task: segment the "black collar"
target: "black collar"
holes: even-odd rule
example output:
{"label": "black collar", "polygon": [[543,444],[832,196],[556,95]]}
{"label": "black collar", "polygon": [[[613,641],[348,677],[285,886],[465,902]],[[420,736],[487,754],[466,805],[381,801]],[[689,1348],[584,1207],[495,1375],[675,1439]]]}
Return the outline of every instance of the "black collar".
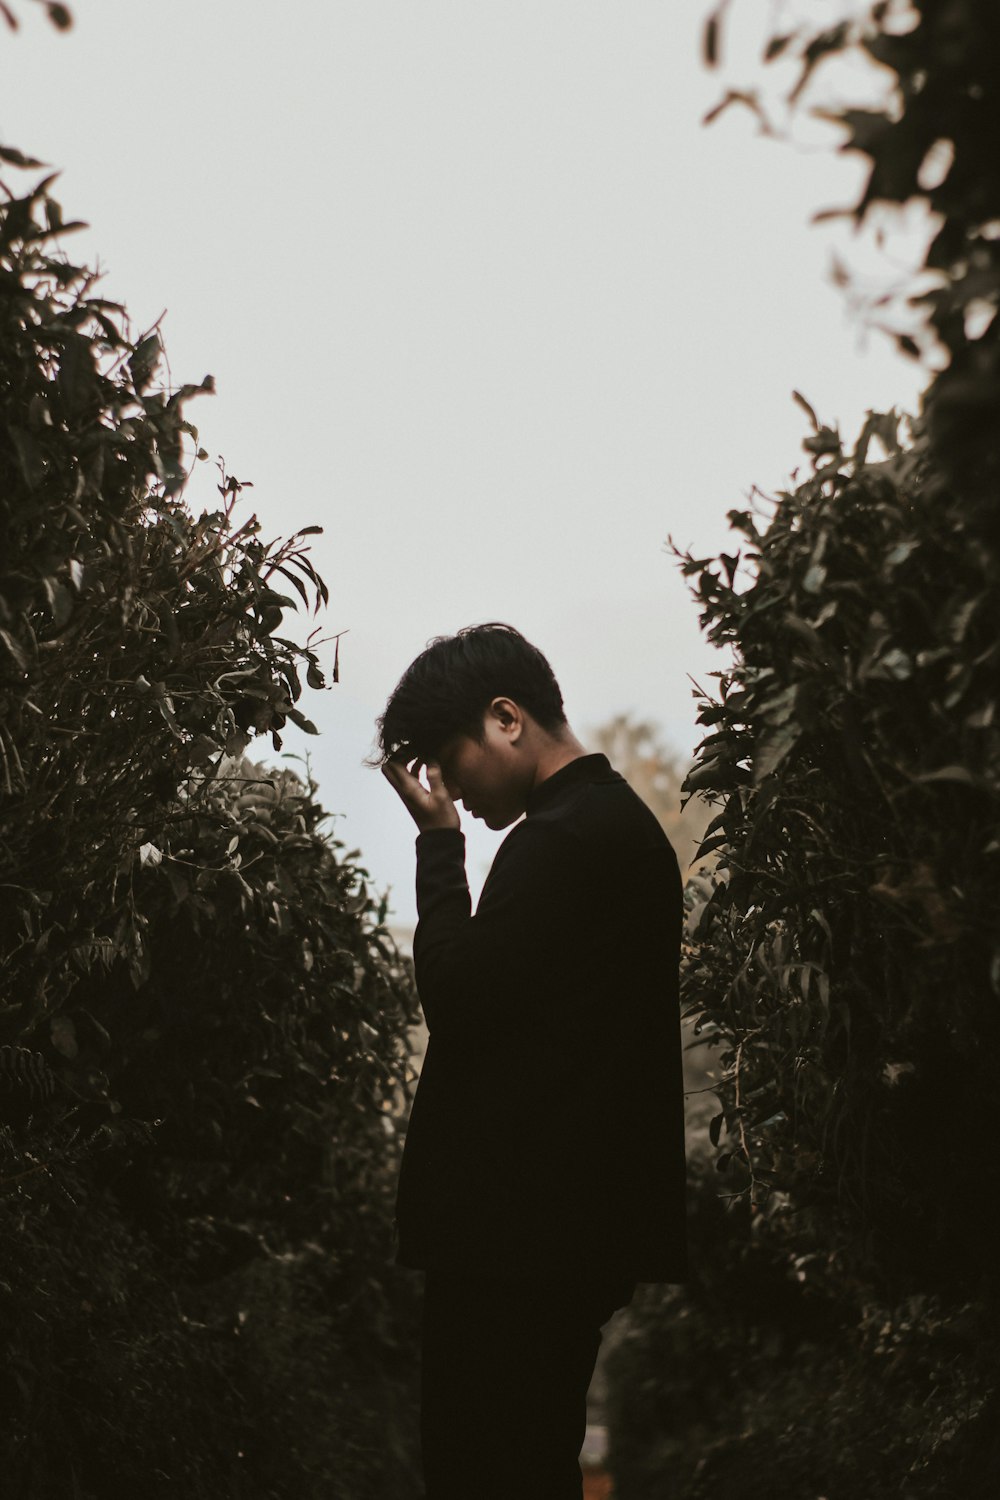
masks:
{"label": "black collar", "polygon": [[530,815],[546,805],[566,789],[581,783],[605,780],[610,777],[617,778],[618,774],[614,772],[606,755],[601,752],[579,756],[567,763],[536,786],[529,795],[525,807],[526,814]]}

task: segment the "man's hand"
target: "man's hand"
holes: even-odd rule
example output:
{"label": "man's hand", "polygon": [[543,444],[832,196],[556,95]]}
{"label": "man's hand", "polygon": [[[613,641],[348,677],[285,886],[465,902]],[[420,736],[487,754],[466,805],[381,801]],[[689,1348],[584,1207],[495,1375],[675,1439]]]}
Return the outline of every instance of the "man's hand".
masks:
{"label": "man's hand", "polygon": [[419,778],[420,767],[424,764],[420,759],[412,759],[404,750],[391,758],[382,766],[383,773],[393,786],[409,811],[420,832],[438,828],[460,829],[460,819],[458,811],[444,784],[440,766],[433,762],[426,763],[429,790],[423,786]]}

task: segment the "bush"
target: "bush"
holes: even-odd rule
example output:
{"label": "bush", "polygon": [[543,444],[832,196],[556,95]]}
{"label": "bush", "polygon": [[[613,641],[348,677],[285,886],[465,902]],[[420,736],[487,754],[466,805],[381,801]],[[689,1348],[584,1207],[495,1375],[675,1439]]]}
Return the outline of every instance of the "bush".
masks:
{"label": "bush", "polygon": [[[749,545],[750,579],[737,579],[738,555],[713,565],[685,557],[710,639],[734,646],[737,661],[699,713],[709,731],[687,785],[719,806],[703,849],[718,850],[719,876],[693,923],[683,993],[686,1008],[719,1044],[728,1073],[712,1138],[725,1126],[734,1184],[750,1171],[758,1199],[777,1183],[801,1205],[819,1205],[835,1243],[847,1243],[873,1274],[921,1290],[977,1286],[994,1272],[992,1243],[979,1204],[997,1183],[995,1163],[975,1148],[991,1133],[990,1084],[1000,1061],[997,839],[1000,835],[1000,735],[997,728],[996,620],[1000,598],[997,562],[959,498],[941,484],[920,440],[903,450],[892,418],[873,418],[852,456],[828,428],[808,441],[819,457],[815,475],[779,501],[764,530],[744,511],[729,516]],[[869,462],[866,445],[877,432],[893,456]]]}
{"label": "bush", "polygon": [[[93,274],[53,247],[68,228],[45,180],[0,207],[0,790],[5,839],[0,850],[0,1317],[6,1336],[0,1444],[7,1493],[33,1500],[123,1495],[407,1497],[415,1470],[416,1286],[390,1259],[399,1127],[410,1083],[406,1034],[418,1015],[410,970],[394,949],[358,858],[326,833],[314,783],[241,759],[256,735],[279,749],[286,720],[315,733],[300,709],[301,671],[312,689],[325,684],[314,635],[304,648],[280,633],[284,610],[327,600],[301,539],[263,543],[256,521],[234,522],[241,482],[223,473],[219,510],[194,518],[181,494],[197,433],[184,414],[188,399],[212,386],[164,386],[158,331],[133,338],[124,309],[96,295]],[[8,164],[34,166],[7,149]]]}
{"label": "bush", "polygon": [[643,1285],[609,1335],[604,1362],[610,1442],[608,1462],[617,1500],[712,1500],[723,1494],[730,1500],[857,1500],[949,1500],[959,1494],[982,1500],[993,1495],[1000,1466],[996,1354],[1000,1332],[995,1304],[944,1292],[887,1296],[830,1240],[823,1215],[797,1205],[777,1188],[759,1205],[746,1193],[723,1192],[708,1133],[696,1131],[689,1142],[688,1227],[692,1274],[685,1286]]}
{"label": "bush", "polygon": [[9,1492],[31,1497],[63,1494],[73,1478],[83,1495],[160,1494],[326,1495],[334,1484],[359,1497],[410,1493],[415,1451],[417,1292],[413,1277],[391,1265],[399,1103],[406,1085],[405,1029],[417,1019],[409,973],[389,943],[360,872],[316,828],[322,816],[311,789],[292,776],[244,766],[245,777],[216,781],[211,795],[172,828],[174,847],[138,875],[135,896],[148,938],[149,974],[137,987],[126,961],[80,980],[61,1033],[72,1072],[101,1070],[120,1109],[78,1104],[65,1088],[6,1141],[3,1287],[9,1347],[4,1408]]}
{"label": "bush", "polygon": [[[316,652],[277,634],[286,607],[327,601],[299,535],[281,543],[263,543],[255,517],[236,528],[232,514],[242,483],[223,474],[220,510],[194,518],[184,505],[185,443],[198,436],[183,412],[191,396],[212,389],[211,379],[171,391],[156,379],[163,353],[156,329],[133,341],[124,310],[95,294],[95,275],[48,246],[68,229],[46,179],[4,204],[0,216],[0,377],[4,422],[0,434],[0,781],[6,834],[0,854],[0,882],[8,895],[0,909],[4,1041],[54,1013],[80,973],[120,951],[142,971],[142,936],[130,915],[128,873],[143,843],[158,842],[186,778],[218,766],[220,753],[240,753],[255,734],[271,732],[277,749],[286,719],[315,732],[298,708],[301,667],[313,688],[325,683]],[[283,580],[296,588],[292,597],[274,589]],[[109,931],[110,912],[122,919]]]}
{"label": "bush", "polygon": [[[610,1362],[612,1467],[621,1500],[659,1494],[843,1498],[992,1496],[999,1471],[998,1284],[988,1206],[998,1187],[990,1101],[998,1065],[1000,776],[996,482],[1000,473],[997,292],[1000,185],[993,139],[1000,14],[990,0],[915,0],[907,13],[882,1],[825,27],[807,19],[766,41],[765,59],[795,59],[792,118],[826,59],[864,53],[884,69],[885,100],[871,108],[833,99],[825,116],[845,127],[841,147],[869,158],[866,186],[848,215],[861,227],[873,207],[921,201],[940,216],[921,277],[871,304],[907,355],[936,354],[919,418],[902,437],[895,413],[871,415],[853,452],[808,408],[813,475],[777,499],[770,517],[730,511],[736,543],[716,560],[677,554],[694,588],[706,634],[734,657],[699,712],[707,733],[685,787],[717,808],[701,852],[716,858],[715,872],[691,881],[682,993],[686,1017],[718,1053],[720,1107],[704,1144],[718,1171],[694,1164],[691,1287],[647,1290],[630,1308],[626,1334]],[[738,101],[768,116],[757,92],[731,88],[719,109]],[[705,30],[708,61],[717,60],[721,4]]]}
{"label": "bush", "polygon": [[994,1493],[997,1461],[995,1406],[987,1400],[993,1362],[978,1305],[916,1295],[892,1305],[876,1300],[869,1286],[851,1275],[823,1239],[803,1226],[786,1201],[773,1196],[766,1210],[752,1210],[746,1197],[726,1205],[719,1197],[709,1162],[696,1159],[691,1179],[693,1278],[686,1287],[642,1286],[624,1318],[605,1363],[609,1387],[610,1467],[618,1500],[657,1500],[667,1493],[679,1500],[817,1500],[869,1500],[950,1500],[958,1494],[984,1498]]}

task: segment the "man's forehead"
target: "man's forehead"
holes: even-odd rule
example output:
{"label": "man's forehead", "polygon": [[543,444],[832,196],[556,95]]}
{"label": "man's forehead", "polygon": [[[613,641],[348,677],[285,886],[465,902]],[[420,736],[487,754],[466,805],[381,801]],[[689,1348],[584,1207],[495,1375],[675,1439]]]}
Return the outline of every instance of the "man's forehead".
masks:
{"label": "man's forehead", "polygon": [[436,754],[438,759],[453,758],[466,745],[474,742],[471,736],[463,732],[457,732],[448,736],[437,748]]}

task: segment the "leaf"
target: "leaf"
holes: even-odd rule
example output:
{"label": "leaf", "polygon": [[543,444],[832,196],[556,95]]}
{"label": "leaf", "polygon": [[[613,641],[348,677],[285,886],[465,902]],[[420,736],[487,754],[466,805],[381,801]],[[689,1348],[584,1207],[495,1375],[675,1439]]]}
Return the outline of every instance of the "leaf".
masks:
{"label": "leaf", "polygon": [[910,538],[892,547],[886,556],[886,562],[889,567],[895,568],[908,559],[921,546],[918,538]]}
{"label": "leaf", "polygon": [[719,18],[718,13],[713,13],[707,20],[704,28],[703,41],[703,55],[705,63],[708,67],[714,67],[718,64],[719,50]]}
{"label": "leaf", "polygon": [[804,439],[802,445],[805,450],[817,457],[833,453],[839,454],[841,450],[841,442],[838,430],[822,426],[815,435]]}
{"label": "leaf", "polygon": [[176,718],[172,701],[169,697],[162,696],[157,699],[157,706],[172,734],[178,740],[184,741],[184,735]]}
{"label": "leaf", "polygon": [[68,589],[62,583],[52,578],[44,577],[42,583],[53,617],[53,622],[57,628],[63,627],[73,615],[73,601]]}
{"label": "leaf", "polygon": [[799,405],[811,421],[814,431],[819,431],[820,424],[814,410],[811,405],[799,391],[793,389],[792,394],[793,400]]}
{"label": "leaf", "polygon": [[23,671],[27,672],[31,665],[31,661],[20,642],[5,629],[0,626],[0,640],[7,649],[17,666]]}
{"label": "leaf", "polygon": [[287,711],[287,717],[305,732],[309,734],[318,734],[319,732],[313,721],[307,718],[298,710],[293,707]]}
{"label": "leaf", "polygon": [[795,33],[772,36],[769,40],[764,55],[765,62],[769,62],[780,56],[795,39]]}
{"label": "leaf", "polygon": [[250,742],[251,736],[246,730],[237,729],[230,734],[225,743],[225,751],[227,755],[234,758],[242,755]]}
{"label": "leaf", "polygon": [[816,971],[816,981],[820,1002],[825,1013],[829,1014],[830,1004],[830,982],[829,975],[824,971]]}
{"label": "leaf", "polygon": [[719,849],[727,846],[731,841],[726,833],[721,833],[705,839],[699,844],[694,858],[700,860]]}
{"label": "leaf", "polygon": [[933,771],[914,776],[912,780],[917,783],[951,782],[978,789],[986,789],[988,784],[983,778],[974,774],[961,765],[948,765]]}
{"label": "leaf", "polygon": [[140,341],[127,361],[134,387],[138,391],[142,391],[149,383],[160,357],[161,345],[158,333],[155,330]]}
{"label": "leaf", "polygon": [[778,731],[763,738],[753,761],[754,784],[759,785],[766,777],[774,772],[794,747],[800,738],[802,731],[801,726],[795,723],[789,723],[781,727]]}
{"label": "leaf", "polygon": [[892,648],[874,662],[865,674],[866,679],[904,681],[913,675],[913,659],[905,652],[898,648]]}
{"label": "leaf", "polygon": [[44,479],[48,466],[45,456],[31,435],[12,423],[8,423],[8,431],[16,452],[22,475],[29,489],[36,489]]}
{"label": "leaf", "polygon": [[290,572],[290,570],[279,564],[275,564],[275,569],[288,579],[298,592],[304,604],[308,607],[308,595],[305,586],[300,578]]}
{"label": "leaf", "polygon": [[78,1054],[79,1049],[76,1037],[74,1021],[67,1015],[61,1014],[52,1017],[50,1024],[50,1037],[54,1048],[62,1056],[68,1060],[74,1060]]}
{"label": "leaf", "polygon": [[846,109],[838,115],[838,121],[848,128],[851,138],[839,148],[843,151],[860,151],[869,155],[874,154],[874,148],[893,124],[884,112],[859,109]]}
{"label": "leaf", "polygon": [[99,399],[100,391],[97,379],[93,353],[89,341],[81,335],[74,335],[65,344],[60,359],[58,378],[58,387],[69,411],[73,414],[83,412]]}
{"label": "leaf", "polygon": [[206,764],[220,752],[220,747],[213,737],[203,733],[198,733],[188,745],[188,762],[193,766],[201,766]]}
{"label": "leaf", "polygon": [[[0,159],[20,168],[33,169],[41,168],[48,164],[29,156],[14,148],[9,146],[0,145]],[[10,18],[10,12],[4,7],[5,12]]]}
{"label": "leaf", "polygon": [[726,110],[733,104],[742,104],[752,112],[758,120],[763,134],[770,136],[773,132],[758,96],[755,92],[730,89],[719,103],[712,108],[702,119],[702,124],[711,124]]}

